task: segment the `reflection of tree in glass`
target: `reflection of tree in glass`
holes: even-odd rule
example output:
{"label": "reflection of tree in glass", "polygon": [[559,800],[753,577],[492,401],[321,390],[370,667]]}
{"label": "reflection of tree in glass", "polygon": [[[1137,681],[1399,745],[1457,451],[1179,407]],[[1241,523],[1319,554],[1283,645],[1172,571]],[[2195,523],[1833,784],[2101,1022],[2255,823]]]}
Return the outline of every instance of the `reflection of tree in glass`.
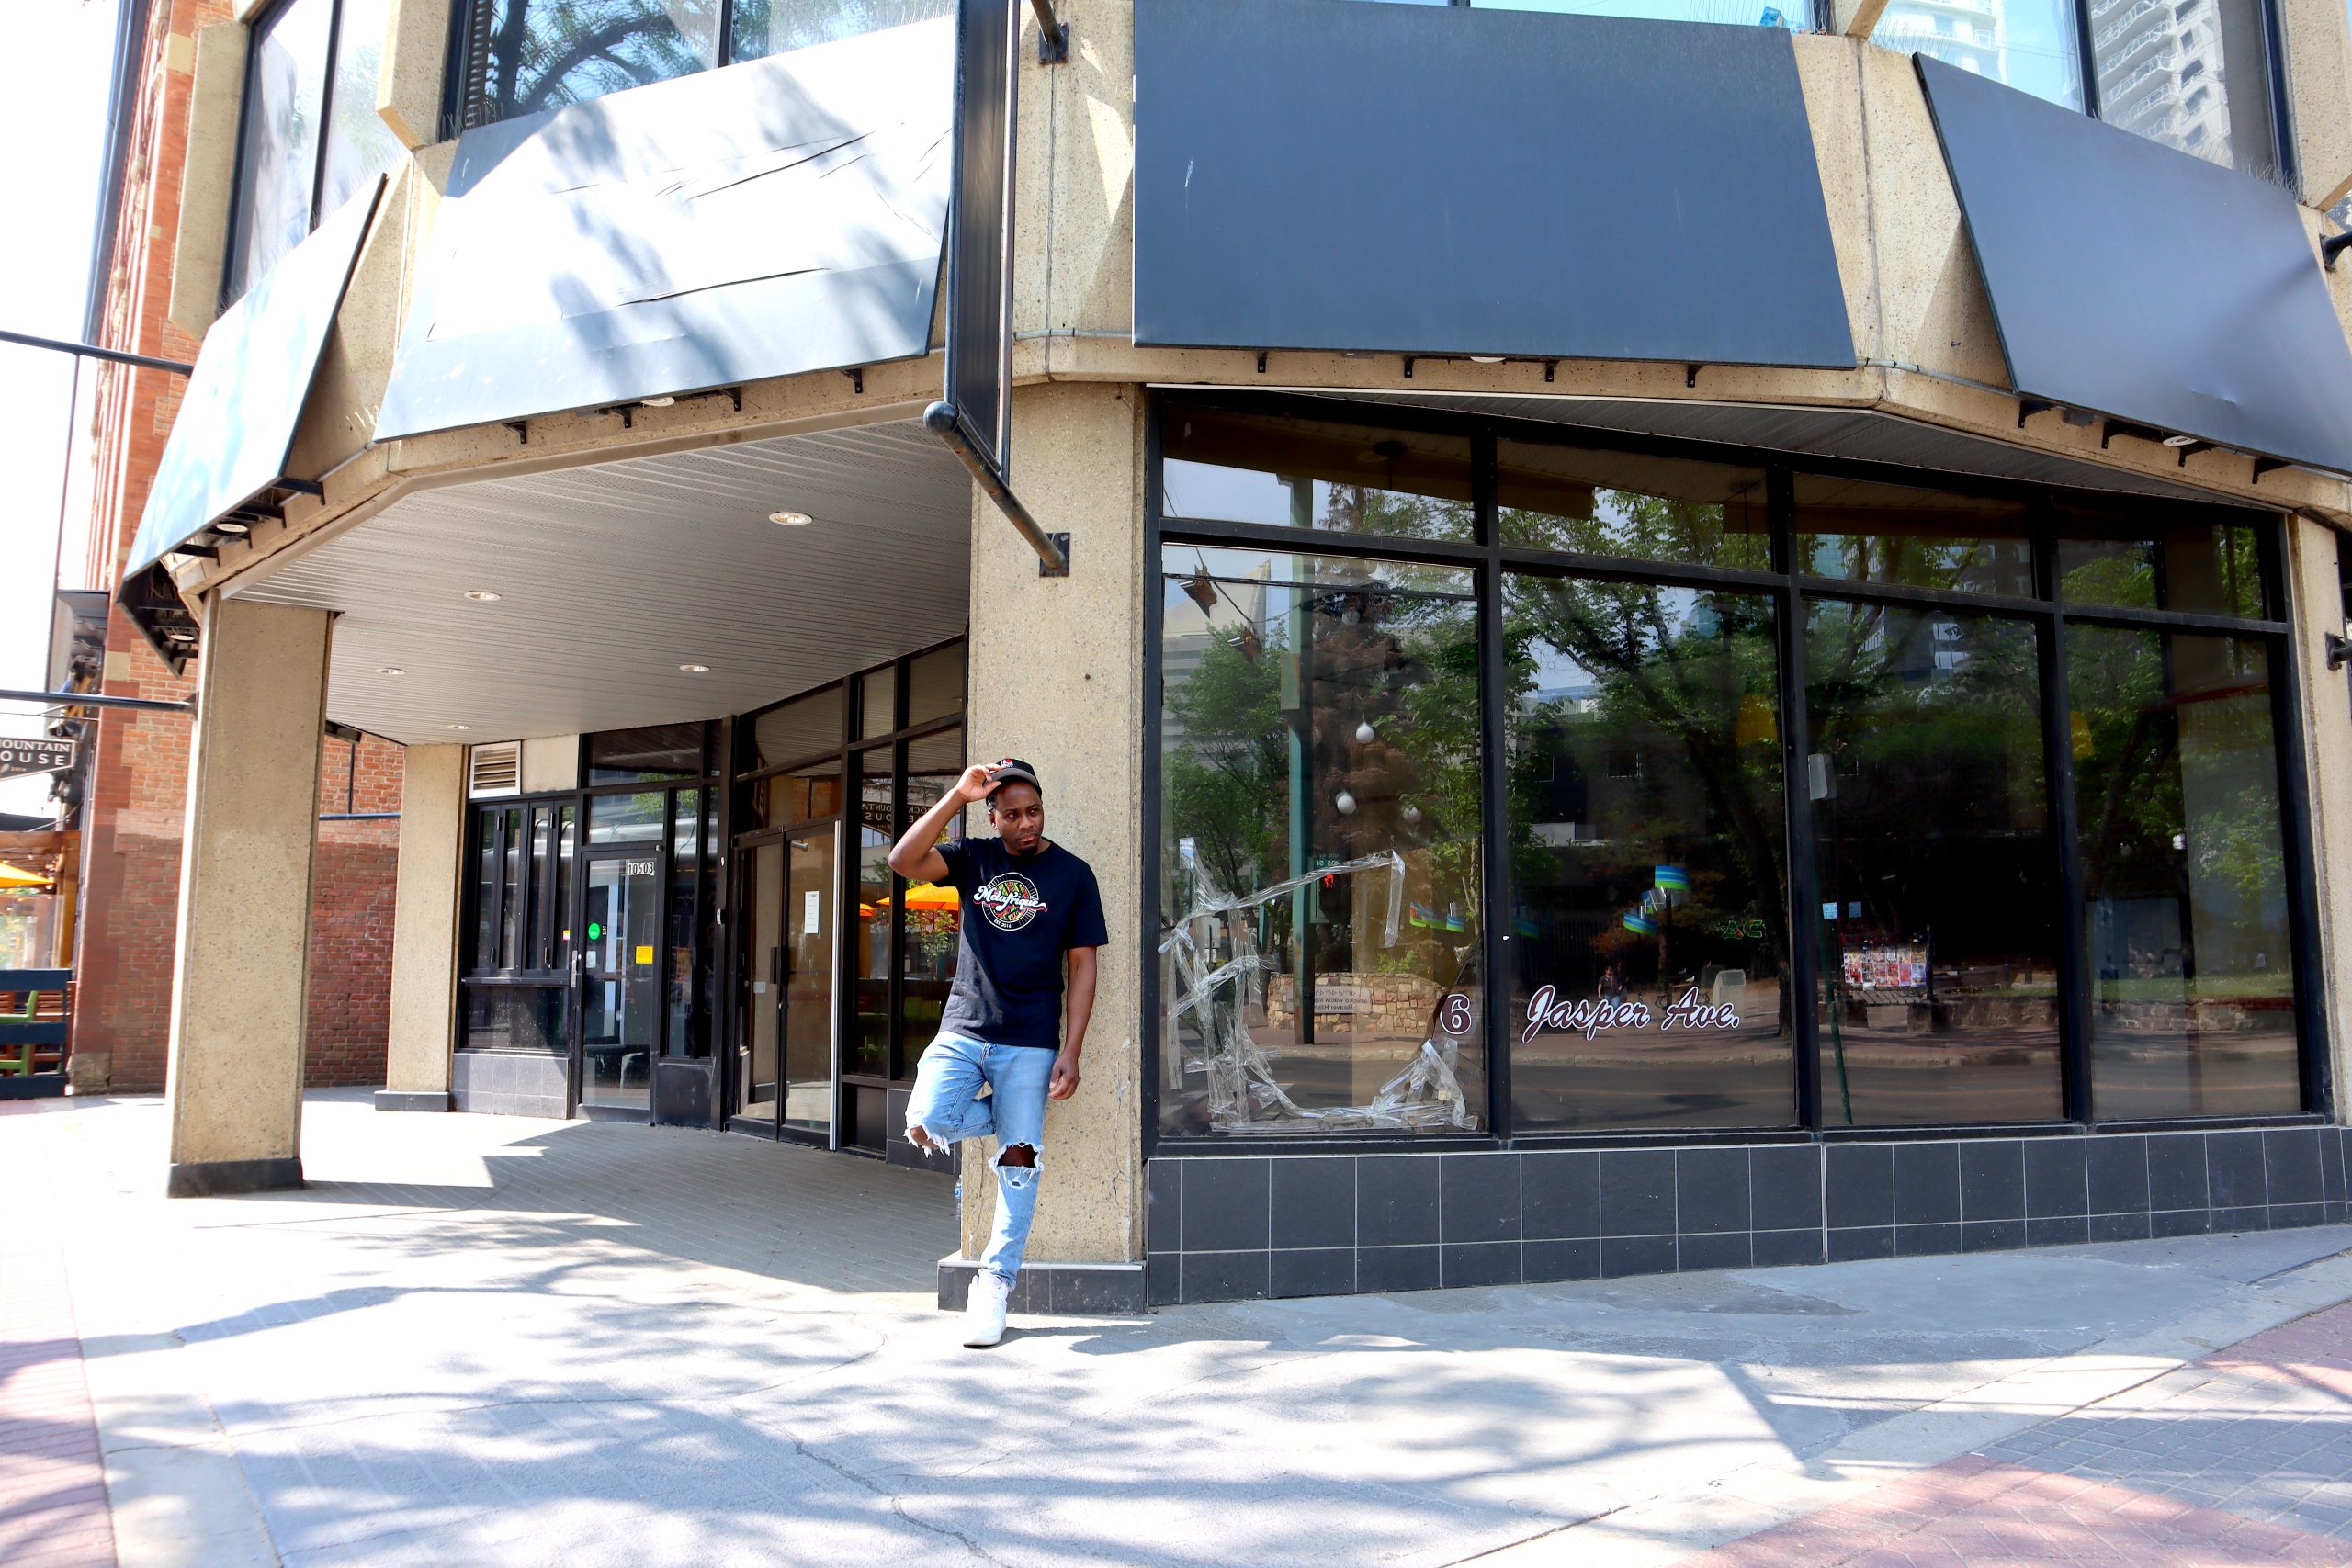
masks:
{"label": "reflection of tree in glass", "polygon": [[[1829,823],[1821,829],[1823,897],[1860,899],[1864,924],[1903,940],[1929,933],[1906,929],[1922,907],[1914,885],[1931,856],[1973,840],[1980,855],[2002,842],[2024,847],[2045,832],[2046,810],[2036,635],[2026,623],[1998,617],[1822,599],[1810,605],[1806,658],[1813,750],[1828,760],[1832,793],[1816,807]],[[1928,899],[1934,908],[1986,910],[2006,905],[2019,950],[2031,946],[2048,917],[2035,885],[2011,895],[1990,888]],[[2039,851],[2013,863],[2020,878],[2038,875]],[[1938,827],[1931,834],[1921,827],[1930,810]],[[1987,874],[2006,859],[1984,862]]]}
{"label": "reflection of tree in glass", "polygon": [[[2068,628],[2067,647],[2085,900],[2180,894],[2183,871],[2193,886],[2209,881],[2228,887],[2249,908],[2277,900],[2284,875],[2270,725],[2267,660],[2257,644],[2238,639],[2077,626]],[[2193,823],[2186,811],[2185,781],[2197,762],[2184,757],[2183,726],[2194,727],[2196,761],[2204,762]]]}
{"label": "reflection of tree in glass", "polygon": [[[1334,532],[1385,534],[1403,537],[1467,539],[1473,535],[1472,508],[1468,502],[1363,485],[1333,484],[1325,487],[1324,513],[1313,525]],[[1307,484],[1307,479],[1294,479],[1292,484]]]}
{"label": "reflection of tree in glass", "polygon": [[[1600,824],[1602,838],[1656,844],[1664,852],[1683,854],[1696,839],[1720,833],[1733,863],[1721,867],[1712,855],[1696,855],[1690,898],[1678,920],[1762,919],[1767,948],[1785,965],[1788,948],[1782,881],[1780,762],[1776,724],[1758,719],[1777,687],[1771,602],[1758,594],[1707,594],[1690,609],[1682,591],[1635,582],[1517,580],[1504,626],[1513,698],[1523,705],[1536,688],[1536,644],[1546,643],[1574,661],[1594,683],[1591,698],[1555,705],[1551,721],[1579,736],[1578,751],[1595,758],[1664,742],[1680,754],[1657,774],[1594,807],[1624,818]],[[1548,754],[1529,745],[1511,759],[1511,855],[1515,886],[1538,886],[1553,878],[1555,851],[1536,839]],[[1675,822],[1658,795],[1667,776],[1695,779],[1707,807],[1704,822]],[[1647,497],[1622,497],[1624,513],[1650,531],[1675,525],[1669,517],[1642,514],[1701,509]],[[1604,953],[1637,939],[1614,929],[1595,944]],[[1791,998],[1781,986],[1782,1024]]]}
{"label": "reflection of tree in glass", "polygon": [[1753,509],[1649,496],[1632,491],[1596,489],[1589,515],[1570,516],[1505,507],[1498,513],[1501,538],[1513,545],[1594,555],[1699,563],[1762,570],[1770,566],[1770,537],[1762,525],[1762,496],[1757,495]]}
{"label": "reflection of tree in glass", "polygon": [[490,78],[485,86],[497,120],[583,101],[606,94],[687,74],[710,66],[722,0],[496,0],[491,24]]}

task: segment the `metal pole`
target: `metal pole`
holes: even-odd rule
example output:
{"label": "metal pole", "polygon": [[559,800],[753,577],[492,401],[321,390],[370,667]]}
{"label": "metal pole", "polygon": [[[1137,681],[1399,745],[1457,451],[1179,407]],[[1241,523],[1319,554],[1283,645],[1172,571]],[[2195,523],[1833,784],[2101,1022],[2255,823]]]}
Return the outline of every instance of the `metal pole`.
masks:
{"label": "metal pole", "polygon": [[924,426],[948,445],[980,486],[1039,557],[1041,575],[1062,578],[1069,575],[1067,547],[1043,530],[963,430],[957,410],[951,402],[940,401],[929,405],[923,416]]}
{"label": "metal pole", "polygon": [[47,338],[0,328],[0,342],[168,372],[185,376],[192,373],[194,367],[190,364],[94,345]]}
{"label": "metal pole", "polygon": [[95,693],[49,692],[0,689],[0,700],[34,703],[55,706],[77,705],[90,707],[192,714],[195,710],[193,702],[123,697]]}

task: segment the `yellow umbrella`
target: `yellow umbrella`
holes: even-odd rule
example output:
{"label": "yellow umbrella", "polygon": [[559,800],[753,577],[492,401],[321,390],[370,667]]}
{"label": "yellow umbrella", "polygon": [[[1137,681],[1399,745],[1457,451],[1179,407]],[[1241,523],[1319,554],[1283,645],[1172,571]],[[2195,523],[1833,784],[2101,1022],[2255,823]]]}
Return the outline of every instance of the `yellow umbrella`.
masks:
{"label": "yellow umbrella", "polygon": [[5,862],[0,862],[0,887],[48,886],[53,885],[54,877],[36,874]]}

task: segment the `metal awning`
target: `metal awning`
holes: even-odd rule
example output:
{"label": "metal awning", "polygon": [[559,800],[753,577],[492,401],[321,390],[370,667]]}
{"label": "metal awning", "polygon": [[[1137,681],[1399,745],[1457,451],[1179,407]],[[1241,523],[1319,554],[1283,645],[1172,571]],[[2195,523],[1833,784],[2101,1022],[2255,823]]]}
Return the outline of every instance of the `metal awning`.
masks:
{"label": "metal awning", "polygon": [[926,355],[950,201],[955,24],[945,17],[730,66],[464,132],[376,431],[378,439],[737,387],[746,381]]}
{"label": "metal awning", "polygon": [[288,477],[286,468],[300,415],[383,186],[380,177],[326,220],[211,325],[190,375],[133,541],[120,593],[125,607],[175,669],[194,648],[195,629],[159,562],[174,551],[209,550],[220,536],[240,534],[297,491],[316,493],[318,486]]}
{"label": "metal awning", "polygon": [[1325,0],[1261,0],[1239,13],[1229,0],[1156,0],[1136,8],[1135,340],[1141,344],[1852,367],[1856,360],[1792,47],[1781,29]]}
{"label": "metal awning", "polygon": [[2032,403],[2081,410],[2122,423],[2122,434],[2234,449],[2260,458],[2352,475],[2352,358],[2296,201],[2286,191],[1922,55],[1917,63],[1983,276],[2016,392]]}

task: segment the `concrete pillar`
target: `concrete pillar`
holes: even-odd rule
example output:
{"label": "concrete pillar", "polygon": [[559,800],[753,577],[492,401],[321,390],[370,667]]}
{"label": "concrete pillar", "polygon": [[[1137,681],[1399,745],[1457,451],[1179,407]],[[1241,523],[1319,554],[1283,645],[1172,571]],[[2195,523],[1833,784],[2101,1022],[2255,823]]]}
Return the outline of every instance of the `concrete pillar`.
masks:
{"label": "concrete pillar", "polygon": [[2322,956],[2326,986],[2330,1077],[2336,1089],[2335,1120],[2352,1122],[2346,1085],[2352,1083],[2352,1017],[2347,1017],[2347,955],[2352,955],[2352,697],[2346,696],[2352,671],[2327,668],[2325,637],[2346,632],[2338,572],[2339,552],[2352,546],[2333,528],[2297,515],[2287,520],[2290,604],[2295,622],[2290,652],[2299,663],[2305,741],[2305,769],[2311,800]]}
{"label": "concrete pillar", "polygon": [[250,604],[215,595],[205,604],[198,705],[191,747],[167,1073],[170,1136],[168,1193],[186,1196],[300,1186],[299,1139],[307,991],[308,942],[331,621],[328,612]]}
{"label": "concrete pillar", "polygon": [[405,751],[389,1009],[386,1088],[374,1096],[377,1111],[448,1111],[462,890],[467,751],[463,745],[412,746]]}
{"label": "concrete pillar", "polygon": [[[1114,384],[1062,383],[1018,389],[1014,398],[1012,446],[1016,491],[1045,530],[1071,534],[1071,576],[1040,579],[1035,556],[989,502],[975,493],[967,755],[978,760],[1015,754],[1035,764],[1044,782],[1047,836],[1091,862],[1101,886],[1111,943],[1101,955],[1098,992],[1076,1097],[1048,1108],[1039,1212],[1027,1262],[1130,1265],[1142,1258],[1140,932],[1142,656],[1142,456],[1139,388]],[[984,1251],[994,1202],[990,1146],[965,1153],[965,1256]]]}

